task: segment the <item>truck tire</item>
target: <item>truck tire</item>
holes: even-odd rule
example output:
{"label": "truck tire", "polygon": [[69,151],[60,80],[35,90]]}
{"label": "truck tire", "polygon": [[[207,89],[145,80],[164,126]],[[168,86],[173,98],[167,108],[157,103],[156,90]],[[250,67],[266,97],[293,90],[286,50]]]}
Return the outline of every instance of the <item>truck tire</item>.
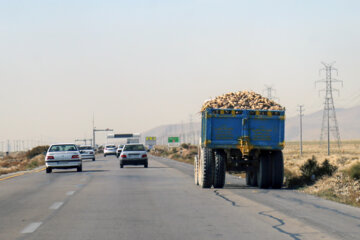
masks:
{"label": "truck tire", "polygon": [[195,185],[199,185],[199,169],[198,162],[199,164],[198,156],[195,156],[194,159],[194,179]]}
{"label": "truck tire", "polygon": [[213,174],[214,166],[213,168],[214,163],[213,150],[209,148],[202,148],[201,153],[199,165],[200,166],[199,173],[199,185],[203,188],[210,188],[213,184]]}
{"label": "truck tire", "polygon": [[275,151],[271,153],[272,180],[272,188],[275,189],[279,189],[282,187],[284,175],[284,168],[283,155],[281,151]]}
{"label": "truck tire", "polygon": [[271,174],[270,176],[271,170],[271,160],[270,155],[268,152],[264,152],[266,153],[261,154],[259,158],[259,165],[257,175],[257,182],[259,187],[262,188],[266,188],[270,187],[271,183]]}
{"label": "truck tire", "polygon": [[214,171],[214,182],[213,184],[214,188],[223,188],[225,184],[225,167],[226,157],[225,153],[217,151],[218,152],[215,152]]}
{"label": "truck tire", "polygon": [[257,185],[257,172],[253,170],[250,170],[246,172],[246,183],[248,186],[252,186],[256,187]]}

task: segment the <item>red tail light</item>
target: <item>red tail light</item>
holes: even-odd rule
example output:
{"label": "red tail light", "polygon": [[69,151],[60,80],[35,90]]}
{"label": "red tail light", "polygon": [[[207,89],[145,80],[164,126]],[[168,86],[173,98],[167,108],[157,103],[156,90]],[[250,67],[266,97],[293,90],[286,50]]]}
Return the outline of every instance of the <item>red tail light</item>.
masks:
{"label": "red tail light", "polygon": [[54,159],[54,156],[47,156],[47,160]]}
{"label": "red tail light", "polygon": [[121,155],[121,158],[126,158],[128,156],[124,155]]}
{"label": "red tail light", "polygon": [[147,156],[148,155],[144,154],[143,153],[142,158],[146,158]]}
{"label": "red tail light", "polygon": [[78,159],[79,157],[79,155],[72,155],[72,159]]}

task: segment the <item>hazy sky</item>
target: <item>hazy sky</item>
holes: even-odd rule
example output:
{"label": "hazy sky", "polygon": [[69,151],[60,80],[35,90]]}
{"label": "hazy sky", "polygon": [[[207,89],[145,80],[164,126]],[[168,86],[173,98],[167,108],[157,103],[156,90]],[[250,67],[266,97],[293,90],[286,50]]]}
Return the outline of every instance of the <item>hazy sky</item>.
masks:
{"label": "hazy sky", "polygon": [[263,93],[266,85],[273,85],[281,104],[286,105],[288,117],[296,115],[296,105],[305,104],[306,114],[322,109],[323,98],[317,95],[322,86],[314,87],[314,81],[319,80],[320,61],[330,62],[336,61],[335,67],[339,69],[339,79],[345,80],[340,96],[335,98],[335,107],[349,107],[360,104],[360,1],[268,0],[186,0],[66,1],[0,0],[0,80],[1,84],[0,105],[0,140],[11,139],[48,139],[54,141],[72,141],[76,138],[91,137],[92,117],[94,112],[96,128],[112,128],[117,132],[141,132],[163,124],[187,122],[192,114],[195,122],[199,117],[198,112],[204,100],[228,92],[248,89]]}

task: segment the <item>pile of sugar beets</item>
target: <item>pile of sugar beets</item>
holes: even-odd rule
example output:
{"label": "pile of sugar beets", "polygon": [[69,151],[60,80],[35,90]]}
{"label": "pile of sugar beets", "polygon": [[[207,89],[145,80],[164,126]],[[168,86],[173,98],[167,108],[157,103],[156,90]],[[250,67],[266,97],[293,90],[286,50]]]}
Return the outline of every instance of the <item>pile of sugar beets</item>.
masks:
{"label": "pile of sugar beets", "polygon": [[212,99],[205,101],[200,111],[204,111],[209,108],[222,109],[241,109],[264,110],[286,110],[281,105],[252,91],[241,91],[237,92],[227,93]]}

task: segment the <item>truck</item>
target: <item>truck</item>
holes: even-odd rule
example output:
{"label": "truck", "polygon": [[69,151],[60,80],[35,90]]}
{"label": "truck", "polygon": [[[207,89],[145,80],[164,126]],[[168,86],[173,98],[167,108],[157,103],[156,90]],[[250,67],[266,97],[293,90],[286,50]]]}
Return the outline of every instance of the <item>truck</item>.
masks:
{"label": "truck", "polygon": [[225,183],[225,171],[246,172],[246,184],[249,186],[278,189],[282,187],[284,175],[284,164],[282,151],[285,145],[284,141],[285,111],[283,110],[219,109],[209,108],[201,112],[201,135],[198,153],[194,161],[194,172],[195,184],[199,185],[203,188],[223,188]]}

